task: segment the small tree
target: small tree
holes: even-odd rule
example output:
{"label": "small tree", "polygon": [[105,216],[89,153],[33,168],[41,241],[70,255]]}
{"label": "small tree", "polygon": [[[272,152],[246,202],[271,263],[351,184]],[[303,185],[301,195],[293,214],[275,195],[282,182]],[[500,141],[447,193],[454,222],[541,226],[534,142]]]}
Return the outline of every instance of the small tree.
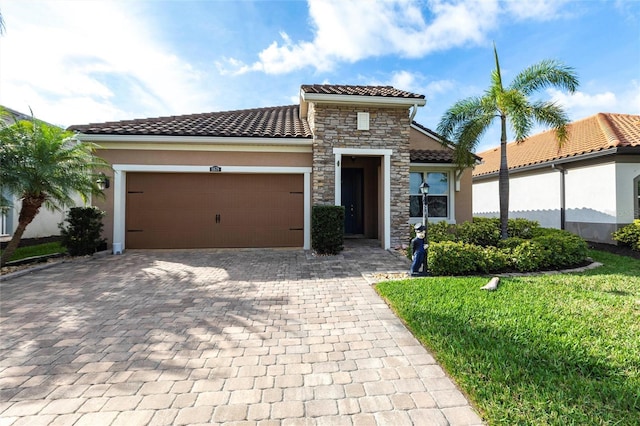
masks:
{"label": "small tree", "polygon": [[98,251],[100,247],[107,241],[101,237],[103,226],[102,219],[106,213],[95,207],[74,207],[70,209],[66,219],[68,226],[65,227],[64,224],[59,224],[62,238],[62,245],[67,248],[70,255],[75,256],[92,255]]}
{"label": "small tree", "polygon": [[74,204],[71,194],[78,193],[84,201],[91,195],[103,195],[97,183],[98,177],[97,170],[107,165],[106,161],[94,156],[95,144],[81,143],[74,139],[72,133],[35,119],[32,114],[31,120],[1,119],[0,138],[0,200],[2,207],[10,206],[11,202],[3,196],[5,192],[20,198],[22,202],[16,229],[9,243],[0,257],[0,264],[4,265],[18,246],[26,228],[34,219],[43,205],[52,210],[58,210]]}
{"label": "small tree", "polygon": [[491,83],[483,96],[466,98],[457,102],[446,111],[436,130],[444,137],[443,143],[451,142],[454,146],[454,158],[459,167],[469,167],[476,161],[471,154],[476,148],[482,136],[497,118],[501,125],[499,187],[499,199],[501,238],[506,239],[508,235],[509,189],[509,177],[507,155],[507,127],[510,126],[515,135],[516,142],[522,142],[529,134],[535,122],[554,128],[559,145],[567,141],[567,131],[568,117],[561,107],[552,102],[532,101],[528,97],[541,90],[550,87],[557,87],[573,93],[579,85],[577,75],[572,68],[554,60],[544,60],[525,69],[516,75],[510,85],[504,87],[497,52],[494,44],[495,69],[491,76]]}

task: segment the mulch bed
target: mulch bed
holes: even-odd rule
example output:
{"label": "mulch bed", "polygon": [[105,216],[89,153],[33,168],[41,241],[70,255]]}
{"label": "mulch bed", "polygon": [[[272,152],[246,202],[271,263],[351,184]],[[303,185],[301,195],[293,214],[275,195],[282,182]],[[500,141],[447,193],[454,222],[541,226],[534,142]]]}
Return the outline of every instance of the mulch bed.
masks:
{"label": "mulch bed", "polygon": [[640,251],[635,251],[628,247],[618,245],[606,244],[602,243],[588,242],[589,248],[597,250],[604,251],[618,255],[626,256],[635,258],[640,260]]}

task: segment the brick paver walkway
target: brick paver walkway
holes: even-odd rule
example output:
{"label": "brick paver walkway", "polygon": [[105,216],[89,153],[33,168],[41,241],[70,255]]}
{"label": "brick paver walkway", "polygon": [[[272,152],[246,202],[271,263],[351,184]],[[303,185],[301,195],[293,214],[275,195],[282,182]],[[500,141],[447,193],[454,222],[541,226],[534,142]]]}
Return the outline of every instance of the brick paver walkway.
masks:
{"label": "brick paver walkway", "polygon": [[164,425],[171,424],[322,425],[454,425],[481,424],[481,420],[429,353],[417,342],[363,278],[362,273],[381,271],[405,271],[409,265],[405,259],[361,243],[349,245],[343,256],[312,258],[301,250],[222,250],[130,251],[120,256],[107,256],[67,263],[0,283],[0,425]]}

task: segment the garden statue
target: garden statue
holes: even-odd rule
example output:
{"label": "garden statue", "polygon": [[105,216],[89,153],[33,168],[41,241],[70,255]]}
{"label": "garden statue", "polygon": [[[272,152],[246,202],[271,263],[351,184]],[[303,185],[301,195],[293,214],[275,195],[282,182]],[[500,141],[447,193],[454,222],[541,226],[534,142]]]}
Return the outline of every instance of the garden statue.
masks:
{"label": "garden statue", "polygon": [[410,274],[412,276],[416,276],[425,275],[426,271],[420,272],[420,268],[424,265],[425,255],[425,245],[426,229],[423,224],[415,224],[416,237],[411,241],[412,257],[412,262]]}

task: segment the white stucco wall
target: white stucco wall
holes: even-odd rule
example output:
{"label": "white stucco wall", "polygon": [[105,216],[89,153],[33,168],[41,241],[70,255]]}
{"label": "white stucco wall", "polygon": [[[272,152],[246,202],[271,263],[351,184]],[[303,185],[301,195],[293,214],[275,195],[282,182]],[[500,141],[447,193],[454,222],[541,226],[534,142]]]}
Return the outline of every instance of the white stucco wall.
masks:
{"label": "white stucco wall", "polygon": [[[560,172],[549,167],[549,171],[539,171],[535,174],[510,175],[509,218],[523,218],[538,221],[541,226],[559,228],[561,223],[560,216]],[[499,213],[499,197],[498,182],[497,178],[473,183],[473,216],[497,217]]]}
{"label": "white stucco wall", "polygon": [[475,216],[485,216],[489,217],[496,216],[499,209],[499,199],[498,180],[496,179],[485,180],[473,182],[472,186],[473,214]]}
{"label": "white stucco wall", "polygon": [[604,164],[588,166],[570,169],[566,176],[566,220],[573,222],[604,223],[616,223],[617,192],[616,187],[616,165],[612,162]]}
{"label": "white stucco wall", "polygon": [[[68,207],[62,211],[52,211],[43,206],[39,211],[37,215],[32,222],[28,225],[22,238],[39,238],[60,235],[58,224],[64,221],[67,215]],[[21,207],[21,200],[16,200],[14,206],[8,214],[12,216],[10,221],[11,229],[7,229],[12,236],[18,223],[19,212]],[[79,196],[73,196],[75,206],[84,206],[85,204]]]}

